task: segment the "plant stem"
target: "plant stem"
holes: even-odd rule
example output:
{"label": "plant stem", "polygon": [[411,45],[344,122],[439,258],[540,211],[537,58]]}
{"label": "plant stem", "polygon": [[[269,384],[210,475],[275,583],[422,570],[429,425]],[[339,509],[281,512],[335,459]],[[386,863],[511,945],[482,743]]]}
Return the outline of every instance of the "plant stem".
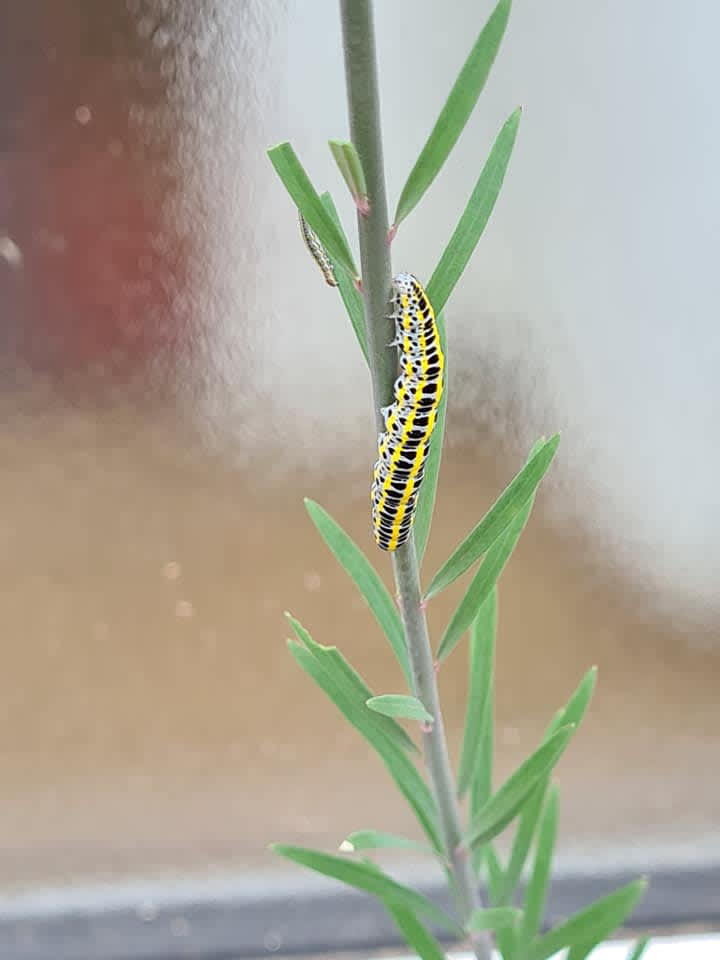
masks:
{"label": "plant stem", "polygon": [[366,179],[370,208],[368,215],[357,214],[369,365],[371,374],[378,429],[381,433],[385,426],[379,409],[392,401],[393,384],[397,374],[396,350],[387,348],[395,333],[388,307],[391,284],[391,261],[388,241],[388,219],[378,92],[372,0],[340,0],[343,35],[345,67],[351,139],[358,153]]}
{"label": "plant stem", "polygon": [[[472,912],[482,905],[468,850],[461,850],[462,832],[454,779],[451,767],[440,702],[435,670],[425,614],[421,601],[418,566],[413,538],[405,546],[397,550],[393,559],[396,584],[402,605],[403,619],[415,684],[415,692],[425,708],[434,717],[434,723],[422,731],[425,762],[429,772],[439,812],[441,831],[447,857],[456,886],[458,906],[463,922],[467,921]],[[489,960],[491,954],[490,937],[486,934],[474,937],[473,946],[478,960]]]}
{"label": "plant stem", "polygon": [[[387,240],[389,229],[383,160],[372,0],[340,0],[351,138],[359,155],[367,182],[370,210],[368,216],[358,215],[358,220],[368,353],[378,430],[384,429],[380,408],[391,402],[397,369],[396,351],[387,347],[394,335],[393,323],[388,314],[391,279],[390,249]],[[421,596],[418,565],[413,536],[393,554],[393,566],[415,686],[415,693],[435,721],[423,734],[424,755],[439,812],[441,833],[456,892],[457,904],[464,924],[481,902],[469,855],[459,849],[462,832],[456,793],[442,717],[431,646]],[[477,960],[491,960],[490,935],[481,934],[472,940]]]}

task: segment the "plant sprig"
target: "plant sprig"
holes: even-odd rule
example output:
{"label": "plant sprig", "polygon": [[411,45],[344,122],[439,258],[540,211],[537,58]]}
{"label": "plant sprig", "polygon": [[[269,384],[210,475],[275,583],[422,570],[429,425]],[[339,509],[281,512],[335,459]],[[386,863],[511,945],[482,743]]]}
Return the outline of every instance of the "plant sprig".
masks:
{"label": "plant sprig", "polygon": [[[419,571],[434,515],[447,401],[445,390],[418,504],[413,536],[392,555],[399,610],[374,565],[343,529],[318,503],[306,500],[307,511],[323,540],[361,593],[397,659],[407,689],[374,693],[336,647],[321,646],[292,616],[289,648],[296,661],[375,751],[419,822],[426,844],[370,827],[352,832],[339,846],[341,856],[279,844],[273,850],[290,860],[377,897],[411,948],[424,960],[442,960],[443,952],[430,923],[455,939],[467,937],[478,960],[490,960],[493,939],[504,960],[546,960],[559,950],[568,950],[568,960],[584,960],[592,949],[630,916],[646,885],[641,879],[589,905],[548,932],[543,932],[545,905],[552,872],[560,801],[551,776],[582,721],[594,691],[596,668],[587,672],[565,706],[556,712],[536,750],[497,789],[493,789],[494,735],[494,679],[498,583],[530,516],[541,483],[557,452],[559,435],[537,441],[520,471],[421,590]],[[396,368],[386,307],[391,273],[389,238],[423,198],[455,146],[481,94],[507,26],[511,0],[500,0],[479,35],[401,192],[390,228],[385,193],[371,0],[340,0],[351,134],[349,141],[330,141],[331,150],[356,205],[362,281],[330,194],[319,195],[290,144],[280,144],[268,153],[291,198],[319,238],[336,269],[339,291],[371,374],[376,420],[391,393]],[[468,202],[427,286],[436,313],[443,351],[447,354],[443,311],[485,230],[505,178],[520,122],[520,109],[510,115],[497,137]],[[396,880],[369,860],[352,858],[379,849],[422,851],[443,863],[454,903],[450,915],[419,893]],[[435,669],[469,635],[468,699],[458,775],[453,774],[443,723]],[[425,616],[425,604],[477,565],[434,653]],[[514,824],[515,830],[508,860],[503,864],[493,844],[499,834]],[[469,797],[469,816],[463,823],[458,798]],[[419,769],[416,738],[421,741],[426,771]],[[647,943],[642,940],[631,955],[638,960]],[[483,903],[479,887],[486,887],[489,903]],[[529,866],[528,883],[522,892],[522,876]]]}

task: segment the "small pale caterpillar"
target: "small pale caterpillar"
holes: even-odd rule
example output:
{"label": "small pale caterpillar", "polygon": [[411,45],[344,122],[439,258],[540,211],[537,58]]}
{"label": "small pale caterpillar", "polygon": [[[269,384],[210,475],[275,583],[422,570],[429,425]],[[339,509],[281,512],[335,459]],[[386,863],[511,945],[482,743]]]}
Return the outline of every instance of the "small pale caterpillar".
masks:
{"label": "small pale caterpillar", "polygon": [[307,222],[300,211],[298,211],[299,223],[303,239],[307,248],[319,267],[327,284],[334,287],[338,286],[333,266],[319,238]]}
{"label": "small pale caterpillar", "polygon": [[431,438],[443,389],[444,357],[433,309],[423,288],[417,279],[409,274],[399,274],[393,280],[393,316],[396,327],[396,337],[392,344],[399,348],[400,374],[394,385],[394,403],[382,410],[386,430],[378,437],[378,459],[374,466],[371,494],[373,531],[376,542],[381,549],[394,551],[408,539],[413,521]]}

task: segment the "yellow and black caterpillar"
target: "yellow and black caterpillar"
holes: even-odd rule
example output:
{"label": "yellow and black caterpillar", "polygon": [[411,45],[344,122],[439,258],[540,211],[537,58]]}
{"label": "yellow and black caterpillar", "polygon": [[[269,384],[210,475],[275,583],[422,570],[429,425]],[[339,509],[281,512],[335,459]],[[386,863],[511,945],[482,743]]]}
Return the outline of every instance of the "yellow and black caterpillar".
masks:
{"label": "yellow and black caterpillar", "polygon": [[400,374],[394,385],[394,403],[382,410],[386,430],[378,438],[378,459],[374,466],[371,494],[373,531],[376,542],[381,549],[393,551],[406,542],[410,533],[431,439],[443,390],[444,358],[434,312],[423,287],[413,275],[402,273],[393,278],[393,316],[396,326],[396,338],[392,344],[399,348]]}

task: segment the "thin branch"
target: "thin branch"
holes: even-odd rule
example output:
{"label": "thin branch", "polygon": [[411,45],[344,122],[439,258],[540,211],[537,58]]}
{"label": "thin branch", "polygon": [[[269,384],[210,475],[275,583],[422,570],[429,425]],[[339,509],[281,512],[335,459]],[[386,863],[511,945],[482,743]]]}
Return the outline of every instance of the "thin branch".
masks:
{"label": "thin branch", "polygon": [[[365,172],[370,203],[369,216],[358,215],[358,219],[368,352],[378,430],[383,430],[380,408],[391,402],[393,385],[397,372],[396,351],[387,346],[394,337],[393,323],[388,317],[391,282],[390,249],[387,242],[389,228],[383,162],[372,0],[340,0],[351,136]],[[466,923],[473,910],[482,905],[469,858],[460,849],[461,823],[441,711],[432,653],[421,596],[418,567],[413,536],[393,554],[393,566],[415,685],[415,692],[435,722],[422,733],[425,760],[438,807],[443,841],[452,872],[462,921]],[[473,949],[478,960],[491,960],[491,941],[487,933],[473,937]]]}

